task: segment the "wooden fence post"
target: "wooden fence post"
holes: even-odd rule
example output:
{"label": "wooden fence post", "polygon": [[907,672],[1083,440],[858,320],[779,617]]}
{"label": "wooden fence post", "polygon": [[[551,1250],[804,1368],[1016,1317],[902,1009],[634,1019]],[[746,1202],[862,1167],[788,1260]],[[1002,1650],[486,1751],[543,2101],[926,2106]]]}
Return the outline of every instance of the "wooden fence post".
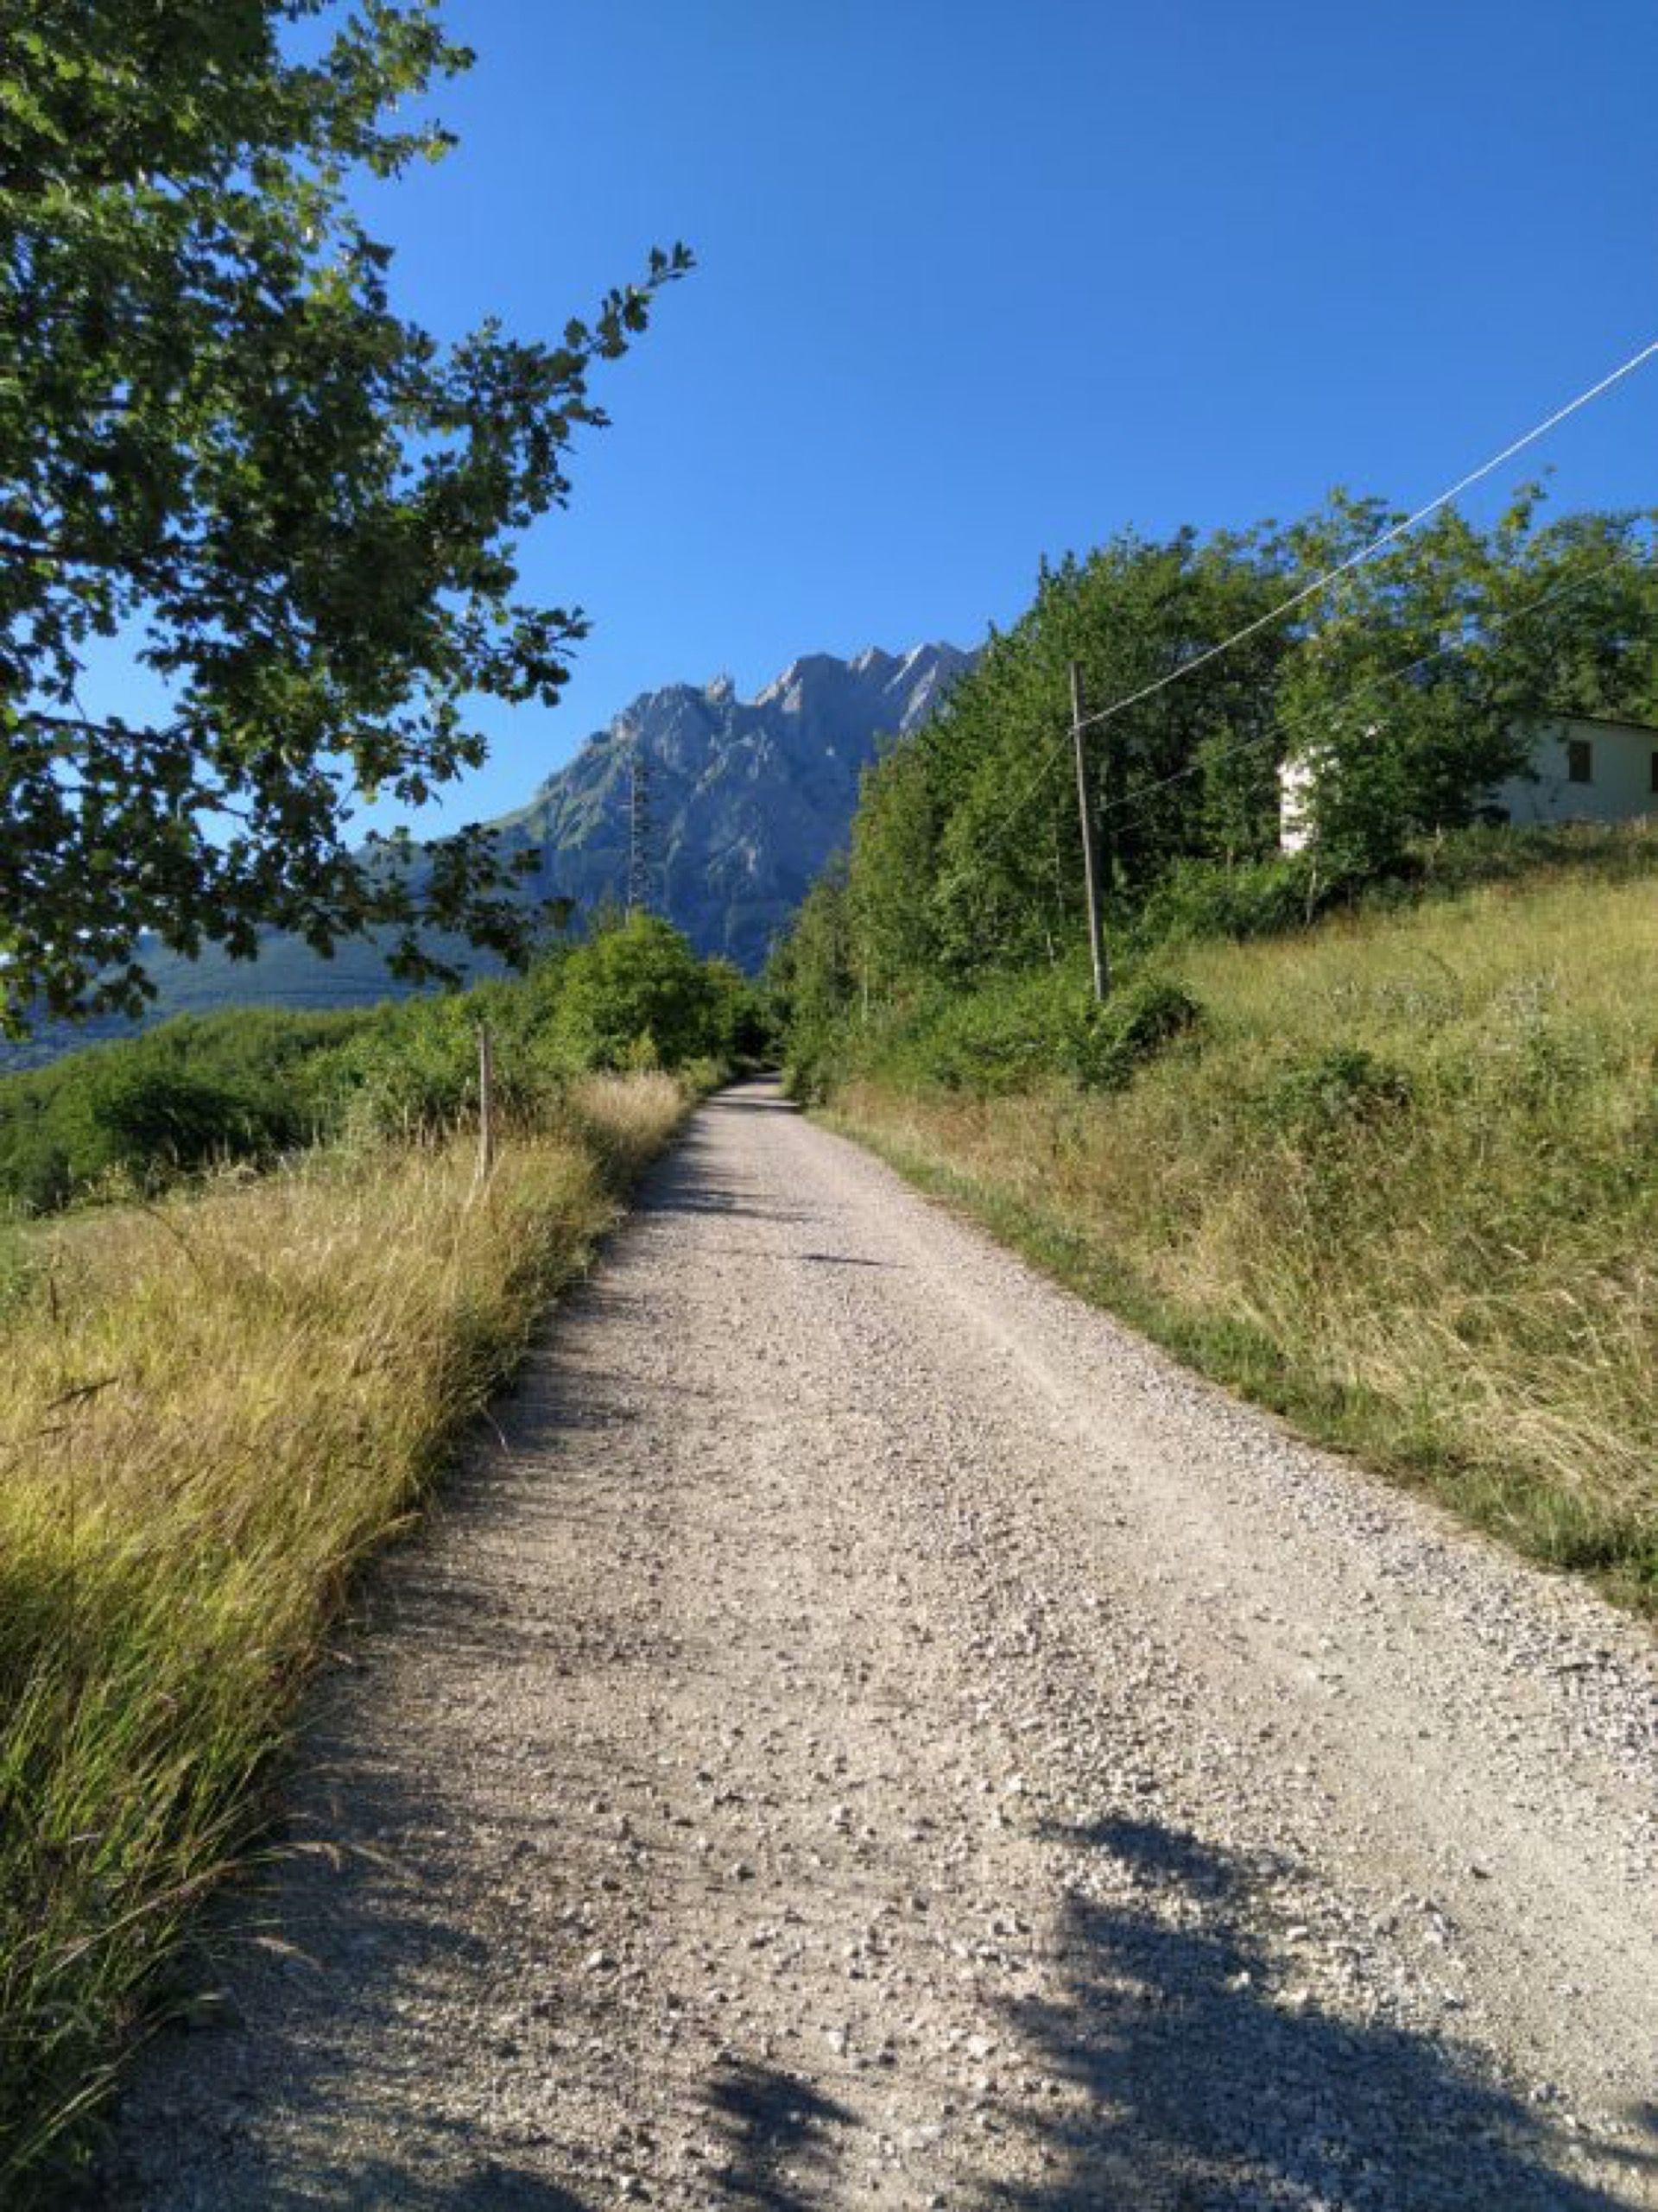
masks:
{"label": "wooden fence post", "polygon": [[478,1148],[476,1179],[480,1182],[487,1179],[492,1169],[495,1157],[494,1092],[494,1065],[491,1034],[487,1022],[480,1022],[478,1028]]}

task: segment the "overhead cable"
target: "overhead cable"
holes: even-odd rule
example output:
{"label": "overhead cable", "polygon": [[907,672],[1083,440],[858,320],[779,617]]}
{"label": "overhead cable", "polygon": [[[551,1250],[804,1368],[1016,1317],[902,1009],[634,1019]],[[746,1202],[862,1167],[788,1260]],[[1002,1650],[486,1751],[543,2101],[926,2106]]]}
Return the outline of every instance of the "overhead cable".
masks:
{"label": "overhead cable", "polygon": [[1324,572],[1245,625],[1161,677],[1089,715],[1079,726],[1085,729],[1104,723],[1191,674],[1274,623],[1370,559],[1623,380],[1658,353],[1656,338],[1444,490],[1373,539],[1349,558]]}

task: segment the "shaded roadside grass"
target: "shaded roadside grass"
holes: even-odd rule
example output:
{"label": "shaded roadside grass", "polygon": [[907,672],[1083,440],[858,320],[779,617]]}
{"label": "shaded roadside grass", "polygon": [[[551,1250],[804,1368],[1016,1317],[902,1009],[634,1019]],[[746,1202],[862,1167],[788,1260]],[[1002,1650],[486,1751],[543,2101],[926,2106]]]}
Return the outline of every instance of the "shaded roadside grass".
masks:
{"label": "shaded roadside grass", "polygon": [[414,1510],[465,1427],[518,1359],[547,1296],[584,1263],[630,1181],[678,1125],[687,1093],[666,1075],[594,1078],[573,1089],[554,1126],[508,1143],[487,1187],[475,1188],[471,1146],[315,1156],[298,1170],[144,1208],[105,1210],[32,1234],[8,1255],[0,1337],[0,2203],[28,2203],[64,2170],[192,1913],[256,1830],[262,1774],[360,1560]]}
{"label": "shaded roadside grass", "polygon": [[1652,882],[1560,882],[1487,888],[1401,916],[1345,920],[1292,940],[1180,947],[1161,965],[1204,1008],[1201,1027],[1119,1093],[1090,1096],[1058,1084],[994,1098],[876,1078],[847,1084],[834,1101],[837,1122],[1060,1276],[1218,1379],[1393,1475],[1426,1484],[1459,1512],[1542,1561],[1593,1572],[1627,1602],[1658,1611],[1658,900]]}

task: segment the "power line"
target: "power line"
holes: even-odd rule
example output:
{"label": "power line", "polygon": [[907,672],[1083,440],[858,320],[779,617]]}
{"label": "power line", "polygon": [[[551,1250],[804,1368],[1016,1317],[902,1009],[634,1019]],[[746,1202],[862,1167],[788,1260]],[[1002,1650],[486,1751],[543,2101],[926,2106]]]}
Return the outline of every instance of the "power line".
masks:
{"label": "power line", "polygon": [[[1494,633],[1551,604],[1575,595],[1621,564],[1649,557],[1655,548],[1643,544],[1619,548],[1593,570],[1558,585],[1521,606],[1491,616],[1475,636],[1454,641],[1361,686],[1348,695],[1348,705],[1375,697],[1441,660],[1472,649]],[[1134,810],[1149,795],[1203,772],[1216,761],[1250,749],[1270,734],[1294,735],[1321,718],[1309,712],[1298,717],[1275,717],[1263,730],[1192,761],[1164,777],[1141,785],[1135,793],[1106,803],[1103,812],[1114,816]],[[1017,799],[1004,812],[975,856],[982,860],[991,856],[1066,755],[1066,742],[1055,738]],[[958,881],[965,870],[965,861],[953,872],[951,882]]]}
{"label": "power line", "polygon": [[1656,338],[1443,491],[1372,540],[1368,544],[1235,632],[1161,677],[1094,712],[1082,728],[1101,724],[1191,674],[1275,622],[1360,566],[1533,444],[1658,354]]}
{"label": "power line", "polygon": [[[1326,572],[1234,632],[1159,678],[1096,711],[1077,726],[1081,730],[1101,725],[1196,672],[1349,574],[1610,389],[1658,354],[1655,338],[1440,493],[1388,528],[1345,560]],[[992,855],[1064,756],[1065,746],[1057,739],[1019,797],[1004,812],[978,856],[983,859]],[[1195,763],[1155,784],[1142,787],[1135,799],[1194,772]],[[1459,648],[1447,648],[1412,667],[1424,664]],[[1111,802],[1107,811],[1117,812],[1132,801]],[[966,863],[954,872],[959,877]]]}
{"label": "power line", "polygon": [[[1476,635],[1451,641],[1348,693],[1345,705],[1375,697],[1441,660],[1473,649],[1493,633],[1555,601],[1569,597],[1599,579],[1622,561],[1640,559],[1653,549],[1639,546],[1617,551],[1591,572],[1558,585],[1526,604],[1491,617]],[[1249,749],[1270,734],[1294,735],[1324,717],[1307,712],[1297,717],[1275,717],[1266,730],[1227,747],[1215,749],[1201,760],[1194,759],[1168,775],[1142,785],[1134,793],[1107,804],[1103,812],[1113,814],[1131,809],[1150,793],[1168,787],[1206,768],[1212,762]]]}

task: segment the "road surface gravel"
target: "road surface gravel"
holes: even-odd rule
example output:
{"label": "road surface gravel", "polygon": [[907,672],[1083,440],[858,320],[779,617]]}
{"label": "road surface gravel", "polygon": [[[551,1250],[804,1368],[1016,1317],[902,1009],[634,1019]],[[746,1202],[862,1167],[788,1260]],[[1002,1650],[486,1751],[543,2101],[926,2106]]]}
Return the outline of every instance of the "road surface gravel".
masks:
{"label": "road surface gravel", "polygon": [[1601,2208],[1658,2204],[1658,1671],[1647,1633],[1229,1400],[912,1192],[885,1167],[750,1084],[701,1108],[587,1285],[562,1305],[488,1443],[425,1529],[373,1578],[367,1621],[321,1687],[294,1779],[287,1850],[225,1930],[228,1997],[155,2041],[121,2113],[107,2201],[153,2212],[290,2212],[291,2208],[895,2207],[1319,2208]]}

